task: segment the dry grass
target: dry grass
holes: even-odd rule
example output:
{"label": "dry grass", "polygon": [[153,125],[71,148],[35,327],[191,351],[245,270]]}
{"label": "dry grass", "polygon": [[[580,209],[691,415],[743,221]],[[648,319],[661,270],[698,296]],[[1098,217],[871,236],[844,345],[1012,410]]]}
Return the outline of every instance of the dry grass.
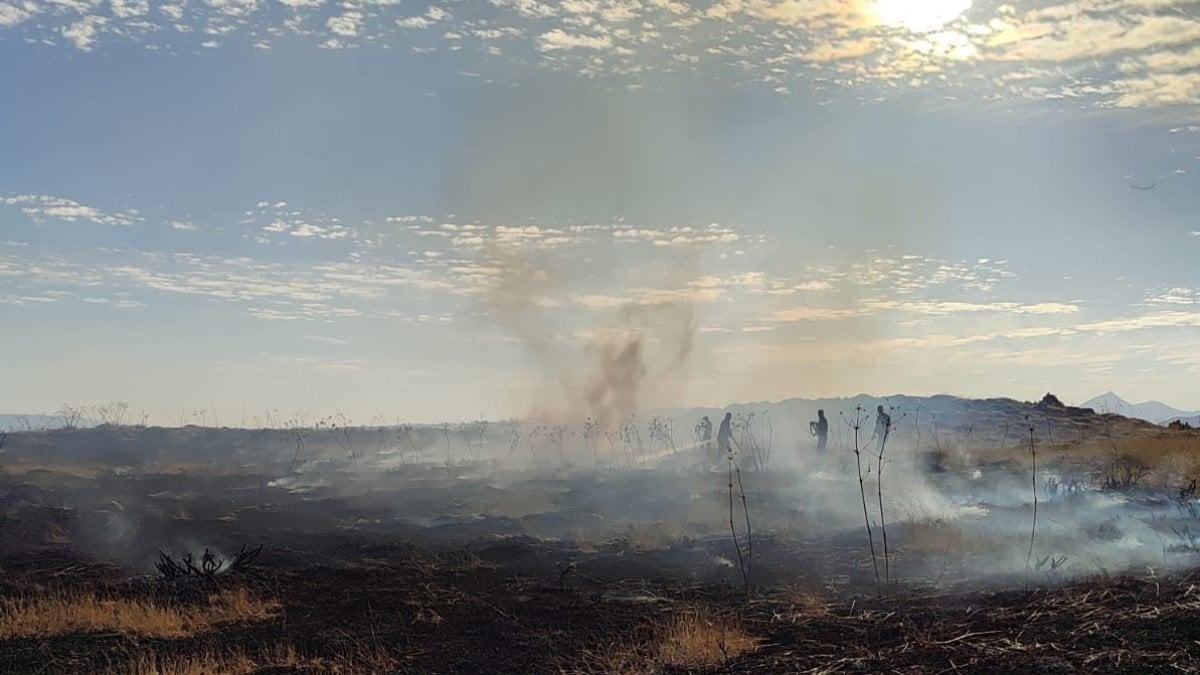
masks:
{"label": "dry grass", "polygon": [[39,637],[90,632],[112,632],[150,637],[167,638],[189,636],[224,624],[265,620],[279,612],[280,605],[277,601],[259,599],[244,589],[230,589],[211,595],[205,605],[186,607],[140,599],[105,597],[89,591],[72,591],[58,590],[12,598],[0,599],[0,639],[35,636]]}
{"label": "dry grass", "polygon": [[694,672],[715,670],[728,664],[733,659],[756,650],[762,641],[748,634],[733,619],[701,611],[689,611],[674,616],[651,627],[647,636],[641,639],[614,645],[604,650],[585,653],[578,663],[562,668],[560,672],[584,675],[654,675],[668,669],[679,669]]}
{"label": "dry grass", "polygon": [[61,462],[45,461],[13,460],[4,464],[4,471],[11,476],[29,480],[31,474],[42,474],[37,482],[47,482],[41,479],[52,478],[60,478],[93,479],[112,474],[113,468],[100,462]]}
{"label": "dry grass", "polygon": [[756,649],[760,641],[748,634],[730,619],[699,612],[689,612],[675,617],[660,627],[656,649],[659,662],[670,667],[689,669],[710,669],[724,665],[730,660]]}
{"label": "dry grass", "polygon": [[820,594],[809,589],[798,587],[792,587],[783,591],[783,596],[795,615],[812,618],[826,617],[829,613],[829,608],[824,599]]}
{"label": "dry grass", "polygon": [[102,675],[247,675],[266,669],[285,669],[332,675],[391,672],[399,666],[399,661],[384,647],[361,644],[349,654],[335,659],[305,657],[293,644],[284,643],[248,652],[240,648],[221,653],[209,651],[197,654],[176,656],[163,655],[152,651],[139,654],[125,664],[104,671]]}
{"label": "dry grass", "polygon": [[[1106,465],[1116,459],[1144,466],[1148,469],[1140,485],[1175,489],[1193,479],[1200,479],[1200,463],[1194,459],[1200,454],[1200,431],[1172,431],[1164,429],[1128,429],[1119,424],[1107,435],[1093,429],[1083,442],[1066,430],[1057,430],[1055,443],[1045,442],[1042,429],[1037,430],[1038,456],[1047,458],[1047,466],[1059,469],[1069,468],[1087,483],[1097,483],[1097,474],[1102,474]],[[966,471],[979,465],[980,460],[995,464],[1006,463],[1015,469],[1028,467],[1031,461],[1027,435],[1023,443],[1016,440],[1020,433],[1024,433],[1023,428],[1014,430],[1007,447],[1002,449],[986,445],[978,447],[969,455],[949,452],[943,454],[943,465],[955,471]]]}
{"label": "dry grass", "polygon": [[1003,538],[974,528],[963,527],[962,523],[924,520],[900,522],[895,526],[901,531],[906,550],[916,553],[940,555],[948,551],[958,555],[969,555],[994,554],[1008,549],[1012,543]]}

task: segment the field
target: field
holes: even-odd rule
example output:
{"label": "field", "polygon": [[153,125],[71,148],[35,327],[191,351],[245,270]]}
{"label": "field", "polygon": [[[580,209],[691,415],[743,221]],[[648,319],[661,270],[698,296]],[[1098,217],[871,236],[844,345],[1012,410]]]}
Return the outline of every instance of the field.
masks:
{"label": "field", "polygon": [[829,455],[819,456],[780,419],[771,426],[739,412],[737,465],[651,420],[634,430],[510,425],[409,426],[295,425],[273,430],[108,427],[10,433],[0,479],[0,673],[345,673],[1024,672],[1200,672],[1200,576],[1200,509],[1194,501],[1200,434],[1076,410],[1010,402],[925,399],[894,412],[881,480],[870,429],[860,430],[861,493],[852,430],[840,420]]}

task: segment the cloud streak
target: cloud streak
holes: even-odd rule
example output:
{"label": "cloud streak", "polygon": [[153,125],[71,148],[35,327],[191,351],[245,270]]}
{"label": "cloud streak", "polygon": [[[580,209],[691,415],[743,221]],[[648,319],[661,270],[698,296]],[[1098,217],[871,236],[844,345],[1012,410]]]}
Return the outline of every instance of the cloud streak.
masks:
{"label": "cloud streak", "polygon": [[434,2],[413,13],[409,6],[392,0],[346,0],[335,7],[320,0],[281,0],[285,13],[260,0],[211,0],[189,4],[164,4],[155,11],[144,1],[115,0],[106,8],[93,0],[0,0],[0,31],[19,32],[33,42],[56,44],[87,52],[114,42],[134,42],[156,50],[182,43],[215,47],[241,41],[263,49],[291,35],[309,39],[317,46],[387,48],[415,59],[431,53],[472,53],[479,63],[463,72],[480,73],[495,58],[570,72],[589,78],[619,78],[636,87],[652,76],[696,70],[752,83],[782,94],[798,91],[868,100],[898,89],[977,93],[989,98],[1054,101],[1079,99],[1097,107],[1163,108],[1199,102],[1200,26],[1195,4],[1147,0],[1037,0],[1005,4],[964,2],[943,12],[915,11],[906,4],[872,0],[719,0],[703,4],[666,0],[492,0],[486,3]]}

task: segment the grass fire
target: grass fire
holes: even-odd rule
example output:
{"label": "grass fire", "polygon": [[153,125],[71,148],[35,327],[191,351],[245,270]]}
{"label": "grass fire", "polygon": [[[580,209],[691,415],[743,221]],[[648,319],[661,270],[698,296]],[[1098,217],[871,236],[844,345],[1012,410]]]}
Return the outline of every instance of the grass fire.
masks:
{"label": "grass fire", "polygon": [[[590,417],[577,426],[507,421],[453,425],[285,424],[254,429],[109,425],[19,431],[7,435],[1,484],[0,635],[3,672],[220,673],[301,672],[508,672],[585,673],[928,671],[944,668],[994,672],[1050,667],[1062,670],[1163,672],[1193,668],[1200,591],[1191,571],[1200,563],[1199,434],[1066,405],[1049,395],[1038,402],[907,397],[804,400],[731,407],[727,428],[715,434],[705,419],[723,419],[725,410],[675,409],[607,424]],[[824,444],[809,432],[817,409],[834,412]]]}
{"label": "grass fire", "polygon": [[0,0],[0,675],[598,675],[1080,673],[1200,673],[1200,0]]}

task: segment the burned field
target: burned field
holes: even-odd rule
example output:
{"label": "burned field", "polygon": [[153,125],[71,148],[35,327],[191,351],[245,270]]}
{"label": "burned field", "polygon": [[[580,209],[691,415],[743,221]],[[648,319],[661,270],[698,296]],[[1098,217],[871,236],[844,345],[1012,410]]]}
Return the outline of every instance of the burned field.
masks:
{"label": "burned field", "polygon": [[[1200,436],[1107,416],[1007,403],[971,402],[958,412],[898,419],[880,483],[874,457],[860,493],[851,434],[836,435],[829,454],[819,458],[780,422],[773,436],[744,423],[737,465],[643,426],[641,446],[593,431],[492,426],[239,430],[102,428],[11,434],[0,480],[0,672],[216,673],[357,672],[466,673],[877,672],[1200,672],[1200,582],[1191,571],[1200,561],[1200,513],[1193,487]],[[1031,494],[1036,485],[1039,503],[1035,530]],[[1032,471],[1029,426],[1039,470]]]}

